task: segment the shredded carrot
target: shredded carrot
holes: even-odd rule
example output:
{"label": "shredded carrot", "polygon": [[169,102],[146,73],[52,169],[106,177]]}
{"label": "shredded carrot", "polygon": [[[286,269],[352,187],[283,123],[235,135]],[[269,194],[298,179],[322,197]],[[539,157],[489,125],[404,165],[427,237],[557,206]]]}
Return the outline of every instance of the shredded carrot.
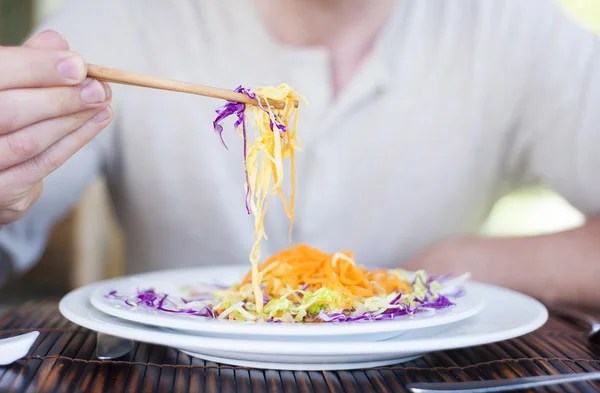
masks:
{"label": "shredded carrot", "polygon": [[[341,297],[339,305],[351,306],[355,296],[368,297],[393,293],[410,293],[412,289],[410,284],[404,281],[397,274],[383,270],[376,270],[370,271],[364,267],[355,265],[353,252],[347,251],[329,254],[320,250],[304,245],[296,245],[278,253],[272,256],[258,267],[258,273],[260,277],[260,284],[264,285],[264,291],[267,296],[273,298],[279,298],[292,289],[297,289],[307,286],[306,290],[313,292],[324,287],[339,292]],[[249,272],[243,280],[241,284],[249,284],[254,276]]]}

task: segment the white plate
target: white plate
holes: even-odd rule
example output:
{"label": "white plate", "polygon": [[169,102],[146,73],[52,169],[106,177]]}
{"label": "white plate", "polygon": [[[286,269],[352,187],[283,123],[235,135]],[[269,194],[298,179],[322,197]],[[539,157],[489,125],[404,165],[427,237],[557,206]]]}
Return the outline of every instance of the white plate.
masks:
{"label": "white plate", "polygon": [[469,283],[466,284],[466,295],[452,300],[457,305],[449,309],[439,310],[432,314],[425,313],[383,321],[356,322],[339,324],[272,324],[210,319],[180,314],[170,314],[143,307],[129,307],[121,300],[109,299],[105,295],[114,290],[122,294],[134,293],[138,289],[154,288],[159,292],[168,293],[175,296],[186,297],[177,287],[192,284],[205,283],[230,285],[241,279],[249,269],[245,265],[232,267],[213,267],[173,270],[149,273],[104,281],[92,293],[90,299],[93,306],[107,314],[126,320],[160,327],[198,333],[204,335],[236,338],[242,336],[268,337],[273,340],[283,339],[287,340],[291,337],[309,337],[315,340],[338,340],[342,337],[351,335],[362,340],[376,341],[390,338],[411,330],[443,325],[459,321],[470,317],[482,310],[485,301],[470,289]]}
{"label": "white plate", "polygon": [[316,363],[312,364],[302,363],[285,363],[269,361],[243,360],[217,356],[212,356],[183,350],[181,351],[191,356],[211,362],[226,364],[233,366],[261,369],[274,370],[312,371],[341,370],[364,369],[387,366],[401,363],[413,360],[421,355],[404,357],[396,359],[392,359],[375,361],[362,361],[355,363],[348,362],[336,363]]}
{"label": "white plate", "polygon": [[124,320],[102,313],[89,303],[90,295],[104,284],[100,283],[80,288],[70,293],[61,300],[59,307],[62,314],[74,323],[99,332],[143,342],[174,347],[208,360],[216,360],[228,364],[261,368],[265,367],[284,370],[327,370],[350,369],[387,365],[435,351],[453,349],[490,343],[512,338],[531,332],[545,323],[548,317],[547,309],[536,300],[516,292],[484,284],[472,284],[471,288],[477,295],[485,299],[487,304],[481,312],[471,318],[451,324],[411,331],[400,337],[384,341],[375,342],[361,341],[351,337],[344,341],[315,342],[307,338],[296,337],[285,342],[255,339],[251,340],[207,337],[183,332],[173,332]]}

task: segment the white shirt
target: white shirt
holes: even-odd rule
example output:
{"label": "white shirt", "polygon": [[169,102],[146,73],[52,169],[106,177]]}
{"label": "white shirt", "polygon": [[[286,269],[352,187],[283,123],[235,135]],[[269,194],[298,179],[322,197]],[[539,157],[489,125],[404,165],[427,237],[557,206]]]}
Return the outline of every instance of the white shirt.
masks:
{"label": "white shirt", "polygon": [[[327,52],[320,48],[298,48],[282,45],[269,35],[251,1],[231,0],[88,0],[71,2],[42,27],[59,31],[89,62],[201,84],[233,88],[289,83],[309,100],[310,106],[301,108],[299,131],[303,150],[297,157],[296,220],[292,240],[331,251],[354,249],[359,263],[387,266],[399,265],[423,248],[448,237],[476,233],[498,197],[522,185],[536,181],[545,181],[587,215],[600,212],[600,183],[596,171],[600,166],[600,49],[596,38],[581,30],[548,0],[501,0],[399,1],[374,50],[353,80],[334,102]],[[247,263],[253,239],[253,218],[246,214],[244,203],[244,172],[240,138],[228,121],[224,135],[230,149],[225,151],[212,128],[214,110],[224,102],[190,95],[114,85],[115,122],[103,134],[47,179],[43,196],[26,217],[0,231],[0,244],[20,271],[32,265],[42,252],[50,226],[74,204],[88,183],[100,173],[106,176],[126,236],[128,273],[175,267]],[[269,240],[263,242],[262,257],[288,247],[288,219],[275,198],[267,213],[266,228]]]}

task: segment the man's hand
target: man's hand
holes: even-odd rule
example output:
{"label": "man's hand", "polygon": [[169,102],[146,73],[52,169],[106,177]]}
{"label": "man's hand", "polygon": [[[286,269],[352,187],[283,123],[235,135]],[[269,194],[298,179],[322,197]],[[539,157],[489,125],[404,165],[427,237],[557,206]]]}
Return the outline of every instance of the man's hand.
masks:
{"label": "man's hand", "polygon": [[70,51],[68,43],[56,32],[46,31],[34,37],[21,47],[0,47],[0,226],[16,220],[25,214],[41,194],[43,179],[63,164],[108,125],[112,118],[112,112],[110,108],[111,90],[107,84],[86,78],[87,68],[82,57]]}

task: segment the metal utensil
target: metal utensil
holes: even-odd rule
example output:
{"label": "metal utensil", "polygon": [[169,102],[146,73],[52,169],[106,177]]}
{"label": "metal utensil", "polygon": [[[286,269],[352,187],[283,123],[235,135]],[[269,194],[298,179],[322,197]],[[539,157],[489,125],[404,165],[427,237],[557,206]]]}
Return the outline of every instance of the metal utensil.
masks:
{"label": "metal utensil", "polygon": [[[600,379],[600,372],[594,372],[592,373],[568,374],[530,377],[496,380],[466,382],[434,383],[416,383],[407,385],[408,389],[415,393],[422,393],[465,392],[476,393],[499,392],[538,387],[572,382],[585,381]],[[552,309],[554,315],[577,322],[583,322],[589,325],[588,340],[596,342],[600,342],[600,321],[591,316],[586,313],[573,309],[556,307]]]}
{"label": "metal utensil", "polygon": [[132,340],[124,339],[101,333],[97,333],[96,353],[96,357],[101,360],[106,360],[119,358],[130,352],[134,348],[134,343]]}
{"label": "metal utensil", "polygon": [[8,365],[20,359],[28,354],[32,346],[39,335],[38,330],[17,336],[4,339],[0,339],[0,365]]}
{"label": "metal utensil", "polygon": [[495,380],[460,382],[428,382],[408,384],[407,388],[414,393],[454,393],[458,392],[467,393],[478,393],[501,392],[532,388],[567,383],[585,381],[600,379],[600,372],[594,372],[590,373],[568,374],[545,376],[540,376]]}
{"label": "metal utensil", "polygon": [[600,343],[600,321],[596,319],[590,315],[584,312],[566,308],[553,308],[552,311],[555,315],[577,322],[583,322],[589,325],[590,329],[588,333],[588,340]]}

